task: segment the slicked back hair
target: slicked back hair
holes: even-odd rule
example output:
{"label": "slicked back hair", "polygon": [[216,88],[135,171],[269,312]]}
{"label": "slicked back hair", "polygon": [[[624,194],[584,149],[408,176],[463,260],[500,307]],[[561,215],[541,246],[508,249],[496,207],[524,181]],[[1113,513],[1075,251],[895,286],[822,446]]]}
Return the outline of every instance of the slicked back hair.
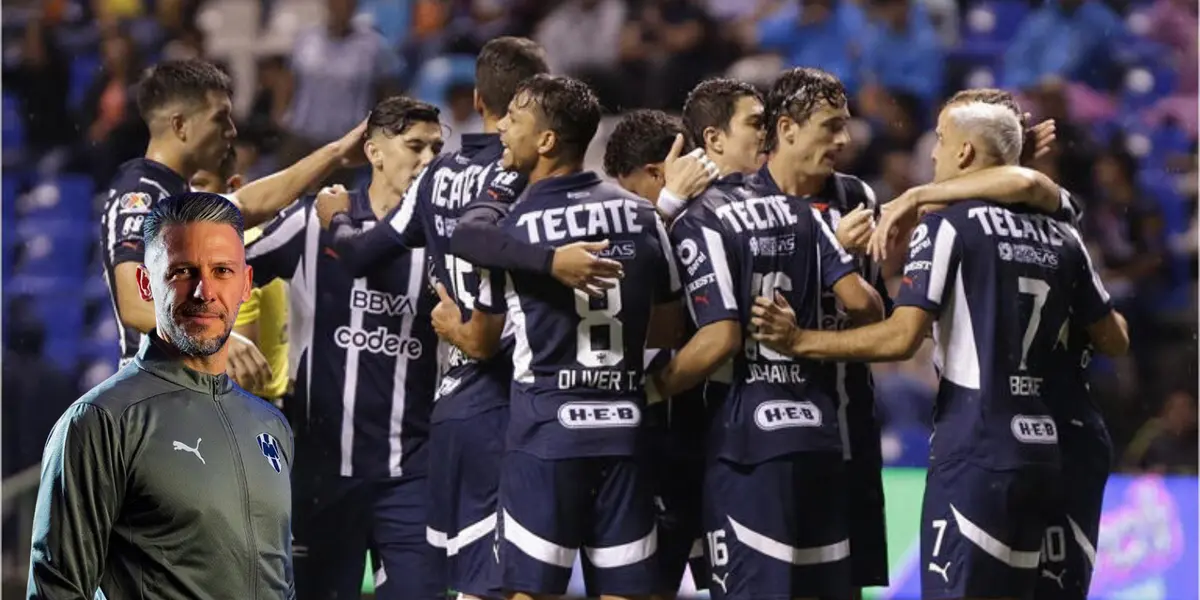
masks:
{"label": "slicked back hair", "polygon": [[745,97],[751,97],[763,101],[763,96],[753,85],[739,80],[727,78],[716,78],[701,82],[690,92],[683,107],[683,121],[693,144],[704,147],[704,131],[710,127],[728,132],[739,100]]}
{"label": "slicked back hair", "polygon": [[148,121],[154,113],[171,104],[181,102],[191,105],[202,105],[206,103],[208,93],[212,91],[232,95],[232,85],[229,77],[212,63],[198,59],[189,59],[163,62],[146,70],[137,86],[137,105],[142,118]]}
{"label": "slicked back hair", "polygon": [[[626,176],[646,165],[662,162],[670,150],[677,135],[684,133],[683,123],[679,118],[671,116],[662,111],[642,109],[630,112],[623,116],[609,137],[605,150],[603,165],[606,174],[611,177]],[[690,150],[685,142],[684,153]]]}
{"label": "slicked back hair", "polygon": [[534,41],[523,37],[505,36],[493,39],[485,44],[477,57],[475,73],[475,87],[485,108],[494,116],[498,118],[504,115],[521,82],[536,75],[550,73],[544,49]]}
{"label": "slicked back hair", "polygon": [[823,103],[835,107],[840,107],[846,105],[847,97],[844,85],[834,75],[819,69],[807,67],[797,67],[783,72],[776,80],[767,95],[765,106],[765,123],[766,127],[765,148],[766,152],[772,152],[778,147],[778,137],[777,128],[779,119],[786,115],[798,123],[804,124]]}
{"label": "slicked back hair", "polygon": [[1013,111],[1024,124],[1024,114],[1016,98],[1011,92],[994,88],[975,88],[959,91],[946,101],[945,106],[961,103],[978,102],[1003,106]]}
{"label": "slicked back hair", "polygon": [[593,91],[583,82],[570,77],[539,74],[522,82],[515,91],[516,96],[526,95],[535,105],[535,109],[545,128],[554,131],[565,155],[572,159],[582,159],[598,127],[601,111],[599,102]]}
{"label": "slicked back hair", "polygon": [[235,229],[240,239],[244,239],[244,220],[239,208],[222,195],[205,192],[190,192],[170,197],[156,203],[142,223],[142,232],[147,256],[151,254],[151,249],[161,246],[161,235],[164,228],[170,225],[184,225],[201,222],[222,223],[227,224]]}
{"label": "slicked back hair", "polygon": [[376,104],[368,117],[366,136],[369,138],[377,133],[381,133],[390,138],[404,133],[414,124],[420,122],[440,123],[440,110],[434,105],[404,96],[392,96],[385,99]]}

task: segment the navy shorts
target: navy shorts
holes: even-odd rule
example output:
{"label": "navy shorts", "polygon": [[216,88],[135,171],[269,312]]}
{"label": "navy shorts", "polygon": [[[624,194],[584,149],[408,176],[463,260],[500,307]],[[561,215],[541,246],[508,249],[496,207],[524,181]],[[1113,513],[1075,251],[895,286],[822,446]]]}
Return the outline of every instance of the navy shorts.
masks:
{"label": "navy shorts", "polygon": [[579,549],[583,549],[582,563],[587,595],[646,595],[658,591],[657,535],[653,494],[635,457],[598,457],[547,460],[514,450],[505,455],[500,487],[502,545],[499,554],[503,568],[503,586],[506,591],[539,594],[565,594]]}
{"label": "navy shorts", "polygon": [[1110,464],[1104,448],[1100,448],[1101,456],[1071,462],[1064,453],[1062,504],[1060,509],[1051,515],[1043,543],[1042,557],[1035,597],[1039,600],[1083,600],[1087,595],[1095,565],[1104,490],[1108,479]]}
{"label": "navy shorts", "polygon": [[704,456],[684,457],[665,453],[651,459],[657,513],[658,551],[660,581],[659,592],[672,593],[677,592],[686,569],[690,567],[695,590],[706,589],[709,580],[708,565],[703,553],[702,494],[704,475]]}
{"label": "navy shorts", "polygon": [[846,462],[847,476],[847,500],[849,512],[849,528],[852,551],[851,560],[854,586],[859,587],[885,587],[889,585],[889,579],[884,491],[882,472],[882,456],[879,427],[872,417],[871,423],[858,423],[859,431],[851,432],[851,458]]}
{"label": "navy shorts", "polygon": [[839,453],[797,453],[754,465],[741,465],[721,460],[712,461],[706,474],[704,496],[704,519],[707,554],[711,568],[709,590],[715,600],[726,598],[766,600],[789,600],[796,597],[847,598],[852,590],[848,512],[845,500],[845,461]]}
{"label": "navy shorts", "polygon": [[1037,583],[1043,538],[1049,518],[1060,503],[1057,468],[1031,467],[1019,470],[989,470],[964,461],[947,461],[933,464],[928,473],[922,513],[921,535],[922,597],[927,600],[981,597],[1032,598]]}
{"label": "navy shorts", "polygon": [[360,599],[366,553],[371,552],[375,582],[375,597],[381,600],[426,600],[445,597],[444,559],[426,540],[427,478],[421,477],[386,480],[367,480],[334,476],[313,476],[300,467],[293,472],[294,501],[293,530],[293,551],[297,598],[319,600]]}
{"label": "navy shorts", "polygon": [[508,407],[500,407],[466,419],[441,421],[432,425],[430,437],[431,456],[437,457],[430,465],[429,524],[426,531],[429,543],[443,550],[447,558],[449,588],[477,597],[501,598],[501,574],[495,549],[499,484],[508,418]]}

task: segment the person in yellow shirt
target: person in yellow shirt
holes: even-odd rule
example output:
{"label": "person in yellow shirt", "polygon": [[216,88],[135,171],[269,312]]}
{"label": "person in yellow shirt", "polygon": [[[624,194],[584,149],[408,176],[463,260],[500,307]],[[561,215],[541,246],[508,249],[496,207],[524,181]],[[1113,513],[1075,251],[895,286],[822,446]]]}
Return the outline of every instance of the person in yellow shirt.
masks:
{"label": "person in yellow shirt", "polygon": [[[266,286],[254,289],[249,300],[242,305],[235,324],[233,339],[243,343],[230,345],[228,372],[239,385],[254,394],[279,405],[289,389],[288,350],[288,317],[287,282],[276,280]],[[242,176],[236,172],[236,155],[232,153],[221,165],[221,174],[199,170],[190,182],[193,190],[224,194],[234,192],[242,183]],[[262,235],[262,227],[245,230],[244,238],[247,245]]]}

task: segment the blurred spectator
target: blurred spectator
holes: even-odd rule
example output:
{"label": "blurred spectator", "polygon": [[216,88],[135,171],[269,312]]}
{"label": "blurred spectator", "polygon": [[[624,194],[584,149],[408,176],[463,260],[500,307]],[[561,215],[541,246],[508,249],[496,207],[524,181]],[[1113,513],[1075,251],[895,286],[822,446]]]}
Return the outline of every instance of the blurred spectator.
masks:
{"label": "blurred spectator", "polygon": [[448,87],[442,112],[444,123],[449,129],[448,134],[444,135],[443,153],[451,153],[460,149],[463,133],[482,131],[482,121],[474,106],[474,85],[469,83],[458,83]]}
{"label": "blurred spectator", "polygon": [[[860,103],[859,116],[867,119],[870,125],[869,139],[864,150],[849,170],[868,181],[879,176],[888,166],[883,159],[885,155],[899,151],[909,155],[905,161],[909,166],[909,172],[904,174],[903,180],[922,183],[928,180],[914,180],[911,152],[923,130],[921,116],[927,112],[920,98],[908,92],[887,90],[876,88],[860,95],[863,99]],[[879,195],[880,202],[889,200],[907,189],[890,188],[891,195]],[[899,178],[892,183],[901,183]]]}
{"label": "blurred spectator", "polygon": [[1164,251],[1163,224],[1161,216],[1152,200],[1145,197],[1136,182],[1136,159],[1119,148],[1101,156],[1095,164],[1094,171],[1096,195],[1087,214],[1090,237],[1098,246],[1099,252],[1096,258],[1109,291],[1119,305],[1139,297],[1149,299],[1162,292]]}
{"label": "blurred spectator", "polygon": [[622,32],[627,19],[628,11],[625,0],[565,0],[547,14],[536,28],[533,38],[545,48],[549,65],[553,73],[578,77],[591,84],[608,110],[616,110],[619,105],[630,105],[624,95],[628,89],[628,83],[617,71],[622,49]]}
{"label": "blurred spectator", "polygon": [[[402,68],[398,54],[388,46],[383,37],[373,30],[353,27],[352,20],[357,8],[357,0],[327,0],[328,24],[297,34],[291,59],[291,84],[278,86],[289,102],[286,136],[280,149],[280,161],[285,165],[293,164],[323,144],[339,138],[365,118],[377,100],[396,91],[394,83]],[[344,174],[338,182],[349,183]]]}
{"label": "blurred spectator", "polygon": [[384,38],[391,49],[399,49],[406,43],[413,21],[414,2],[410,0],[361,0],[359,9],[361,13],[369,18],[368,25],[378,31]]}
{"label": "blurred spectator", "polygon": [[139,17],[143,15],[146,10],[142,0],[91,0],[90,4],[93,16],[97,21],[106,22],[112,22]]}
{"label": "blurred spectator", "polygon": [[1181,388],[1168,395],[1157,416],[1149,420],[1139,431],[1126,450],[1122,464],[1124,470],[1143,471],[1158,473],[1197,474],[1197,399],[1193,392]]}
{"label": "blurred spectator", "polygon": [[844,84],[849,94],[856,94],[858,89],[858,66],[861,49],[859,45],[865,34],[866,18],[860,7],[850,0],[801,0],[787,3],[779,10],[755,24],[746,34],[745,41],[760,50],[780,54],[784,68],[799,66],[817,66],[837,76]]}
{"label": "blurred spectator", "polygon": [[[266,151],[273,152],[277,149],[288,108],[290,86],[291,82],[285,58],[281,56],[267,56],[259,59],[257,66],[257,86],[249,113],[244,123],[238,125],[239,137],[252,140]],[[247,173],[241,169],[238,173]]]}
{"label": "blurred spectator", "polygon": [[1197,100],[1200,50],[1197,39],[1200,22],[1197,17],[1198,5],[1194,0],[1157,0],[1149,12],[1149,21],[1146,27],[1147,36],[1171,48],[1173,60],[1177,66],[1178,84],[1174,94],[1159,101],[1145,116],[1151,125],[1159,125],[1170,119],[1178,123],[1195,141],[1197,133],[1198,104]]}
{"label": "blurred spectator", "polygon": [[13,92],[18,99],[30,150],[35,158],[52,149],[71,143],[77,136],[74,121],[69,115],[67,107],[70,85],[69,63],[59,47],[53,28],[47,26],[39,20],[33,20],[26,26],[20,49],[19,59],[11,68],[6,64],[3,74],[3,81],[6,92]]}
{"label": "blurred spectator", "polygon": [[862,95],[880,95],[883,89],[896,90],[915,95],[928,109],[942,92],[944,66],[942,52],[935,32],[929,22],[926,12],[908,0],[871,0],[872,22],[868,25],[863,46],[862,71],[864,82]]}
{"label": "blurred spectator", "polygon": [[[691,89],[708,75],[720,68],[715,24],[703,8],[693,0],[644,0],[639,10],[633,11],[624,27],[621,38],[621,64],[627,87],[630,80],[648,83],[646,98],[629,98],[625,106],[640,106],[679,111]],[[629,86],[640,89],[645,86]]]}
{"label": "blurred spectator", "polygon": [[894,146],[883,151],[879,154],[880,160],[879,176],[869,183],[880,203],[890,201],[916,184],[912,179],[912,154],[908,147],[900,146]]}
{"label": "blurred spectator", "polygon": [[101,43],[102,68],[86,94],[82,105],[80,122],[85,130],[85,146],[82,157],[90,162],[88,172],[98,181],[109,181],[121,163],[143,153],[149,139],[148,132],[137,110],[135,87],[141,72],[141,62],[137,48],[127,33],[118,27],[105,28]]}
{"label": "blurred spectator", "polygon": [[1077,106],[1075,99],[1069,97],[1069,88],[1062,81],[1043,81],[1025,97],[1022,105],[1037,115],[1035,120],[1052,119],[1056,121],[1056,145],[1054,151],[1042,161],[1041,168],[1064,187],[1085,199],[1093,197],[1093,180],[1091,174],[1096,155],[1093,139],[1087,129],[1072,118],[1068,106]]}
{"label": "blurred spectator", "polygon": [[1101,0],[1048,0],[1045,4],[1028,15],[1022,23],[1004,56],[1004,86],[1023,89],[1030,88],[1050,76],[1084,83],[1097,90],[1112,90],[1119,83],[1113,51],[1128,40],[1124,23],[1118,15]]}

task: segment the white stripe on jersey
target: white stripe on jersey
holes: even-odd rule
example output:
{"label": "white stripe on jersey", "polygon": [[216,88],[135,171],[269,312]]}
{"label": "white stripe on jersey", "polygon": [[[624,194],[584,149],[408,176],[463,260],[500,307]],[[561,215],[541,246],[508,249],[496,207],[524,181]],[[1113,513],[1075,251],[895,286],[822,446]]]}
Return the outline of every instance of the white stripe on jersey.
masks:
{"label": "white stripe on jersey", "polygon": [[430,168],[427,165],[410,184],[405,193],[401,201],[400,207],[390,220],[388,224],[396,233],[403,234],[408,226],[414,214],[420,185]]}
{"label": "white stripe on jersey", "polygon": [[531,369],[532,352],[528,339],[528,333],[526,329],[526,317],[520,304],[520,299],[515,289],[515,285],[510,275],[506,273],[506,282],[505,297],[507,308],[507,316],[514,338],[515,346],[513,352],[513,380],[522,383],[532,383],[535,379]]}
{"label": "white stripe on jersey", "polygon": [[[402,437],[403,419],[407,403],[406,385],[409,363],[409,353],[401,352],[396,359],[393,380],[392,408],[389,431],[389,470],[392,477],[402,476],[403,442]],[[409,254],[410,259],[408,284],[406,293],[409,298],[419,298],[425,274],[426,253],[424,249],[412,249]],[[405,315],[402,319],[399,335],[404,339],[411,339],[415,315]]]}
{"label": "white stripe on jersey", "polygon": [[246,260],[250,261],[279,249],[305,231],[307,210],[297,210],[291,214],[275,229],[252,243],[246,251]]}
{"label": "white stripe on jersey", "polygon": [[943,304],[941,314],[938,319],[939,334],[937,338],[941,356],[941,377],[963,387],[976,390],[980,389],[980,366],[973,324],[963,282],[961,265],[955,269],[953,288],[949,302]]}
{"label": "white stripe on jersey", "polygon": [[[852,256],[848,254],[837,240],[836,236],[829,227],[819,211],[814,207],[809,206],[812,215],[819,227],[821,232],[832,246],[836,249],[843,264],[849,263],[854,260]],[[820,247],[817,243],[818,257],[820,254]]]}
{"label": "white stripe on jersey", "polygon": [[[720,233],[707,227],[702,227],[702,231],[708,251],[710,261],[725,308],[733,310],[738,308],[732,277],[728,265],[727,254]],[[689,306],[691,306],[691,300],[689,295]],[[693,307],[693,319],[695,315]]]}
{"label": "white stripe on jersey", "polygon": [[950,260],[956,240],[957,231],[948,220],[943,220],[939,226],[935,241],[929,284],[927,290],[927,300],[942,305],[945,286],[949,275]]}
{"label": "white stripe on jersey", "polygon": [[656,213],[655,218],[657,232],[662,251],[667,262],[670,288],[671,293],[676,293],[680,291],[682,286],[678,268],[674,259],[674,255],[667,230],[662,220]]}
{"label": "white stripe on jersey", "polygon": [[[340,476],[349,477],[353,475],[352,463],[354,430],[354,418],[357,396],[360,348],[351,344],[345,349],[346,355],[344,366],[345,373],[342,400],[342,418],[340,438]],[[349,328],[355,332],[363,329],[364,309],[353,305],[350,314]],[[354,278],[352,293],[367,291],[366,277]]]}
{"label": "white stripe on jersey", "polygon": [[[293,288],[289,292],[289,298],[293,298],[292,305],[297,306],[301,301],[303,309],[292,318],[290,324],[301,342],[295,357],[304,356],[306,364],[306,388],[309,400],[306,404],[305,422],[309,421],[311,414],[313,362],[312,352],[315,332],[315,306],[317,295],[317,271],[319,257],[321,229],[316,210],[310,207],[306,210],[308,217],[304,252],[301,265],[298,270],[302,269],[301,286],[296,286],[293,279]],[[293,378],[299,365],[299,359],[292,361]],[[301,288],[298,294],[294,291],[297,287]]]}
{"label": "white stripe on jersey", "polygon": [[145,184],[150,185],[158,189],[161,193],[160,200],[166,197],[170,196],[169,192],[162,186],[157,182],[149,178],[141,177],[138,182]]}
{"label": "white stripe on jersey", "polygon": [[1079,245],[1079,250],[1083,256],[1089,273],[1091,277],[1091,282],[1098,294],[1104,302],[1110,301],[1110,296],[1103,284],[1099,275],[1095,269],[1086,245],[1084,244],[1078,231],[1072,226],[1064,223],[1059,223],[1075,240]]}

